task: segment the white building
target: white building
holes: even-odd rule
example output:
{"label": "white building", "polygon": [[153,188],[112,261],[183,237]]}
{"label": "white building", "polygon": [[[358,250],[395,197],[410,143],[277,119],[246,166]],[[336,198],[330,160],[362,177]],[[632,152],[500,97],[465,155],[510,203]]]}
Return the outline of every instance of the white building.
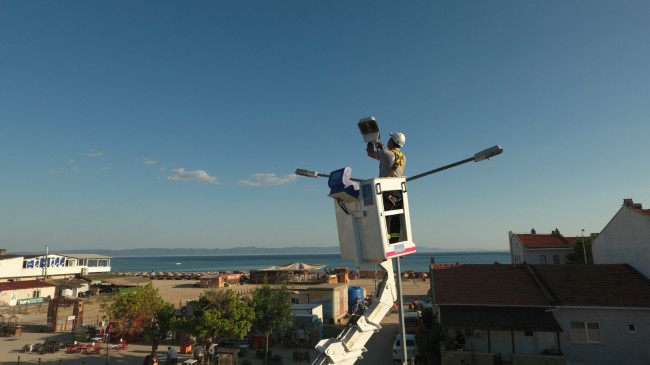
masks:
{"label": "white building", "polygon": [[6,282],[0,283],[0,305],[7,305],[12,306],[29,303],[39,303],[44,302],[46,298],[54,298],[56,286],[54,285],[37,280],[24,280],[26,281],[10,282]]}
{"label": "white building", "polygon": [[94,273],[99,273],[110,272],[111,268],[110,261],[111,257],[101,255],[87,254],[60,254],[26,255],[6,255],[4,250],[0,250],[0,282],[7,281],[33,280],[39,278],[58,278],[73,277],[76,275],[86,275]]}
{"label": "white building", "polygon": [[520,264],[524,262],[531,264],[565,264],[567,255],[573,254],[576,237],[565,237],[556,229],[550,234],[539,234],[533,229],[530,234],[516,234],[511,231],[509,233],[509,241],[512,264]]}
{"label": "white building", "polygon": [[632,199],[624,199],[623,205],[592,243],[592,250],[594,263],[603,264],[629,264],[650,279],[650,209],[643,209],[640,203],[634,203]]}

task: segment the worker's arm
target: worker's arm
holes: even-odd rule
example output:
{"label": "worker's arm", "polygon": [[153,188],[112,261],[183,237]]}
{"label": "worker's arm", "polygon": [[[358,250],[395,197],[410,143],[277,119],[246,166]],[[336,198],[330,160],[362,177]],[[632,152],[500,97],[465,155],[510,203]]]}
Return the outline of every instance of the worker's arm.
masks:
{"label": "worker's arm", "polygon": [[375,152],[375,148],[376,146],[378,150],[383,150],[383,144],[380,142],[368,142],[366,150],[368,156],[374,159],[379,159],[379,157],[376,151]]}

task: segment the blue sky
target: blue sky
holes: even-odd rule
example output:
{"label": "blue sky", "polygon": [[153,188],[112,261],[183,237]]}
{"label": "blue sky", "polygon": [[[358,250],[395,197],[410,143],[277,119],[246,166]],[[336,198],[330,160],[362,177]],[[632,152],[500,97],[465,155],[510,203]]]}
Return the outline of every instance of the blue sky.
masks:
{"label": "blue sky", "polygon": [[419,245],[450,249],[508,249],[508,231],[545,233],[557,228],[568,237],[602,230],[627,197],[650,206],[650,172],[647,162],[650,127],[650,1],[502,1],[64,1],[0,2],[0,196],[0,247],[15,251],[109,248],[119,249],[140,247],[337,246],[333,204],[325,180],[299,178],[292,174],[297,167],[327,172],[350,165],[356,178],[375,177],[378,164],[367,157],[356,124],[361,117],[375,116],[384,132],[401,131],[406,134],[407,175],[414,175],[467,157],[498,143],[506,152],[486,162],[467,164],[409,184],[414,241]]}

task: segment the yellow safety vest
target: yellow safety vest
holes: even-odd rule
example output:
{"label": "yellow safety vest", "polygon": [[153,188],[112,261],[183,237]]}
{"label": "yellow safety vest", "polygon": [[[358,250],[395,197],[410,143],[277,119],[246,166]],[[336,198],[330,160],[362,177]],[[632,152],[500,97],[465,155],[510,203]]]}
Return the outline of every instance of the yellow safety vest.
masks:
{"label": "yellow safety vest", "polygon": [[387,177],[397,177],[395,174],[400,167],[402,168],[402,173],[403,173],[405,165],[405,160],[404,155],[400,150],[396,149],[390,149],[390,151],[394,153],[395,159],[392,168],[389,173]]}

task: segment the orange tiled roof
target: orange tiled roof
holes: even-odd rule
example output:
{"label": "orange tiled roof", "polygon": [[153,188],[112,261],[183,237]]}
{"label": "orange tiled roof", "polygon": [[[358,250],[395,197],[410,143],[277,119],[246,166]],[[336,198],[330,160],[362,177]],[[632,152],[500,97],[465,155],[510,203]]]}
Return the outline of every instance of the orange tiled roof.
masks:
{"label": "orange tiled roof", "polygon": [[649,216],[650,216],[650,209],[636,209],[639,213]]}
{"label": "orange tiled roof", "polygon": [[575,241],[576,237],[565,237],[560,235],[548,234],[514,234],[524,246],[528,248],[571,248]]}

